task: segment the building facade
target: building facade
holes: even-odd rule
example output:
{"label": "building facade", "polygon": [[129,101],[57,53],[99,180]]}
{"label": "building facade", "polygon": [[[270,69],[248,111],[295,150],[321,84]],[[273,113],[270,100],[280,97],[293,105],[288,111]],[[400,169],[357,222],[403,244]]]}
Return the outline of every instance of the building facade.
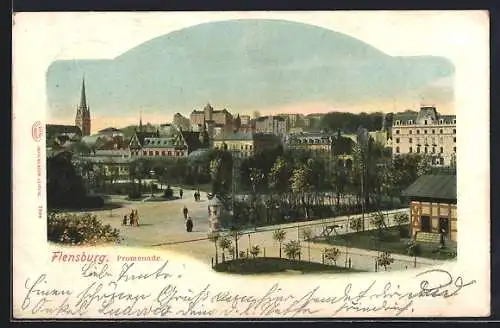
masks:
{"label": "building facade", "polygon": [[89,136],[91,132],[91,120],[90,109],[88,105],[86,100],[85,81],[86,80],[82,79],[82,84],[80,102],[81,103],[77,106],[77,110],[75,120],[75,125],[81,129],[83,136]]}
{"label": "building facade", "polygon": [[442,233],[445,239],[453,242],[457,242],[457,203],[456,180],[456,175],[424,175],[419,178],[402,193],[410,199],[410,212],[411,230],[413,238],[418,240],[418,234],[434,235],[437,241]]}
{"label": "building facade", "polygon": [[272,134],[254,133],[232,133],[230,134],[222,134],[215,136],[213,143],[215,149],[231,151],[236,157],[249,157],[266,150],[276,149],[281,143],[280,138],[277,136]]}
{"label": "building facade", "polygon": [[423,106],[418,113],[414,112],[395,113],[393,120],[392,133],[392,144],[393,156],[397,156],[403,154],[409,154],[414,153],[425,154],[431,157],[431,163],[436,166],[452,166],[456,165],[456,115],[440,115],[434,106]]}
{"label": "building facade", "polygon": [[190,115],[190,126],[197,125],[202,125],[208,121],[213,121],[214,124],[221,124],[225,126],[232,125],[233,121],[233,117],[231,113],[226,109],[220,110],[216,110],[208,103],[203,110],[194,110]]}
{"label": "building facade", "polygon": [[278,135],[282,135],[288,132],[289,128],[288,121],[286,118],[279,116],[267,116],[263,117],[255,118],[255,133],[270,133]]}
{"label": "building facade", "polygon": [[288,135],[285,139],[285,147],[292,149],[298,149],[309,150],[317,152],[324,152],[326,153],[331,152],[332,148],[333,134],[323,133],[299,133],[297,134],[292,134]]}
{"label": "building facade", "polygon": [[209,137],[206,129],[200,132],[186,131],[179,130],[175,135],[166,137],[166,136],[161,137],[159,133],[152,133],[137,132],[132,138],[130,144],[130,152],[132,158],[142,157],[143,158],[178,158],[187,157],[190,153],[199,149],[205,149],[209,148]]}

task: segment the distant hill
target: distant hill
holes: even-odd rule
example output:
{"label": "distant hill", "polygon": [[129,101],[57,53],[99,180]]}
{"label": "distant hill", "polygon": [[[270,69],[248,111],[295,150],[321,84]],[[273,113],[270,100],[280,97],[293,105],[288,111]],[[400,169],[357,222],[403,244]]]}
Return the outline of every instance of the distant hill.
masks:
{"label": "distant hill", "polygon": [[447,58],[427,56],[407,57],[392,57],[355,38],[320,27],[290,21],[249,19],[216,22],[197,25],[167,34],[143,43],[112,60],[63,60],[53,62],[47,72],[47,90],[48,100],[53,116],[72,113],[78,100],[82,74],[87,80],[87,98],[93,112],[106,116],[113,115],[124,116],[137,115],[139,108],[151,108],[163,114],[173,114],[178,111],[189,112],[195,107],[201,107],[208,101],[227,106],[230,111],[236,111],[240,108],[258,108],[306,102],[323,102],[340,104],[364,100],[373,101],[407,96],[441,78],[453,75],[454,67]]}

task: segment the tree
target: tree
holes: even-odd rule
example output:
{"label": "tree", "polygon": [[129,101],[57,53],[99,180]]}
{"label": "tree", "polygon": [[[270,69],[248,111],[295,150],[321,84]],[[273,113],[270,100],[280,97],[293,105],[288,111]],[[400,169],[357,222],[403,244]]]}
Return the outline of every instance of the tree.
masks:
{"label": "tree", "polygon": [[305,212],[305,217],[308,218],[308,214],[307,205],[305,199],[305,195],[310,191],[311,187],[310,179],[311,177],[311,169],[307,164],[303,164],[293,170],[292,176],[290,180],[292,185],[291,186],[293,193],[301,195],[301,202]]}
{"label": "tree", "polygon": [[310,249],[311,240],[313,237],[313,232],[311,228],[306,227],[301,230],[301,233],[303,240],[307,242],[308,246],[308,259],[310,262],[311,258]]}
{"label": "tree", "polygon": [[254,110],[256,111],[253,111],[252,115],[254,119],[257,118],[258,118],[262,115],[261,114],[258,110]]}
{"label": "tree", "polygon": [[217,243],[219,239],[220,235],[218,232],[212,232],[208,233],[208,238],[212,243],[213,241],[215,249],[215,253],[216,265],[218,262],[218,248]]}
{"label": "tree", "polygon": [[384,270],[387,271],[387,269],[394,261],[390,252],[384,252],[380,254],[379,255],[376,260],[379,267],[381,266],[384,267]]}
{"label": "tree", "polygon": [[332,261],[335,266],[337,265],[337,261],[340,255],[340,251],[338,248],[334,247],[330,248],[325,248],[324,250],[324,254],[325,260],[326,260],[331,263]]}
{"label": "tree", "polygon": [[286,233],[285,231],[281,229],[278,229],[273,232],[273,240],[274,240],[279,243],[279,256],[281,259],[282,255],[282,244],[285,239],[286,235]]}
{"label": "tree", "polygon": [[237,258],[239,254],[238,245],[238,241],[241,237],[242,235],[240,231],[235,227],[233,226],[230,230],[229,234],[234,240],[235,250],[236,258]]}
{"label": "tree", "polygon": [[290,241],[284,245],[284,251],[287,258],[294,260],[298,257],[300,257],[301,251],[301,249],[300,242],[296,240],[292,240]]}
{"label": "tree", "polygon": [[253,245],[250,250],[250,254],[255,258],[260,254],[260,246],[258,245]]}

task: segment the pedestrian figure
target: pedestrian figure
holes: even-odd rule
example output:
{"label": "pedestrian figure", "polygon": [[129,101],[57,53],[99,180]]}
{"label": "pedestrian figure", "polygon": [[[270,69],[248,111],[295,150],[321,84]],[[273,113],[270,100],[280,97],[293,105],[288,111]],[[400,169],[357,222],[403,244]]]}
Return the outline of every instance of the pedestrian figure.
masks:
{"label": "pedestrian figure", "polygon": [[132,210],[130,214],[130,219],[129,223],[132,227],[134,224],[134,210]]}
{"label": "pedestrian figure", "polygon": [[128,221],[127,215],[124,215],[122,223],[122,225],[127,225],[127,221]]}
{"label": "pedestrian figure", "polygon": [[135,210],[134,220],[135,226],[139,226],[139,217],[138,212],[139,211]]}
{"label": "pedestrian figure", "polygon": [[183,189],[180,189],[179,193],[180,195],[181,200],[183,197]]}
{"label": "pedestrian figure", "polygon": [[183,211],[184,218],[187,219],[188,217],[188,210],[186,206],[184,206]]}
{"label": "pedestrian figure", "polygon": [[210,217],[211,213],[210,206],[208,206],[208,214]]}
{"label": "pedestrian figure", "polygon": [[197,194],[195,191],[194,195],[194,199],[196,203],[198,200]]}
{"label": "pedestrian figure", "polygon": [[192,217],[187,217],[186,224],[186,231],[188,232],[192,232],[193,226],[193,222],[191,218]]}

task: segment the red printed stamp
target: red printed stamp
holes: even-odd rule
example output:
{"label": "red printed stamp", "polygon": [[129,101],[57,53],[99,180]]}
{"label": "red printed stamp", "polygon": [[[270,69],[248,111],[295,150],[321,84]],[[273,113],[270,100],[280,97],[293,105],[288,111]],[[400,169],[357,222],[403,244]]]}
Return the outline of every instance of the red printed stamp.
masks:
{"label": "red printed stamp", "polygon": [[43,131],[42,123],[40,121],[36,121],[32,126],[32,137],[34,140],[34,141],[38,142],[40,141],[42,137]]}

